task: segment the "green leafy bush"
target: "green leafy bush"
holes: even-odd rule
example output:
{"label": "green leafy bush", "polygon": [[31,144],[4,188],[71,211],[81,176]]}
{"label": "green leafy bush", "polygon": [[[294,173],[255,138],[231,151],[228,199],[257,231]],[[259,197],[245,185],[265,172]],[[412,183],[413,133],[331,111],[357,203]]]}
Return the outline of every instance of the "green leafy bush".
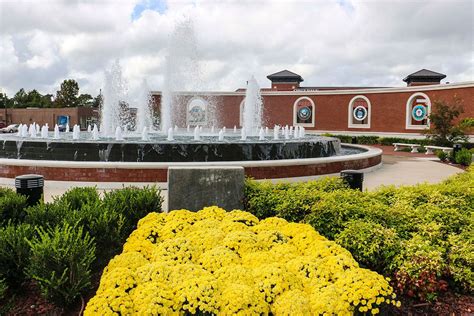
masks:
{"label": "green leafy bush", "polygon": [[273,184],[269,181],[265,181],[259,182],[248,179],[246,180],[245,191],[244,208],[250,211],[258,217],[263,219],[268,217],[277,216],[284,218],[291,221],[301,221],[311,210],[311,205],[320,200],[320,195],[329,192],[342,189],[347,189],[347,185],[342,179],[333,177],[325,177],[318,180],[292,184],[284,183]]}
{"label": "green leafy bush", "polygon": [[458,152],[456,153],[455,162],[464,166],[470,166],[470,165],[472,162],[472,155],[470,151],[464,148]]}
{"label": "green leafy bush", "polygon": [[68,222],[71,224],[83,226],[85,231],[87,231],[94,240],[97,250],[97,264],[100,268],[107,263],[113,256],[120,252],[122,246],[125,241],[128,232],[124,231],[124,227],[126,220],[123,215],[113,210],[107,208],[103,208],[101,202],[96,202],[82,205],[80,211],[76,212],[78,218],[75,224],[72,217],[70,217]]}
{"label": "green leafy bush", "polygon": [[448,264],[449,270],[457,284],[468,293],[474,291],[474,231],[472,226],[458,235],[454,234],[449,236],[448,240],[449,246]]}
{"label": "green leafy bush", "polygon": [[87,232],[83,232],[83,227],[73,227],[66,224],[53,228],[43,229],[41,228],[37,229],[39,237],[28,242],[31,248],[31,253],[30,262],[26,270],[27,275],[38,282],[43,296],[48,299],[62,306],[66,306],[72,303],[86,290],[90,288],[91,282],[91,271],[90,267],[95,258],[95,245],[93,240]]}
{"label": "green leafy bush", "polygon": [[318,201],[311,205],[311,212],[305,218],[305,222],[310,224],[327,238],[334,239],[335,235],[343,230],[347,222],[351,220],[366,218],[372,208],[375,212],[382,212],[386,208],[383,204],[373,200],[362,192],[355,190],[344,189],[346,190],[339,190],[321,195]]}
{"label": "green leafy bush", "polygon": [[25,215],[25,209],[27,206],[26,200],[27,201],[26,197],[22,195],[16,194],[16,192],[11,189],[7,188],[0,188],[0,226],[11,220],[16,223],[18,223],[22,221]]}
{"label": "green leafy bush", "polygon": [[38,227],[54,227],[62,223],[75,214],[70,214],[75,211],[69,210],[69,204],[60,203],[56,201],[52,203],[47,203],[41,202],[37,204],[26,209],[26,213],[25,222]]}
{"label": "green leafy bush", "polygon": [[377,136],[358,136],[357,139],[358,144],[364,144],[369,145],[378,144],[379,142],[379,137]]}
{"label": "green leafy bush", "polygon": [[434,244],[428,239],[416,234],[409,240],[402,242],[402,249],[400,253],[395,259],[395,265],[398,266],[395,276],[397,287],[401,292],[411,297],[416,297],[422,300],[432,301],[436,299],[439,292],[447,289],[448,283],[441,278],[445,272],[446,268],[443,254],[447,251],[442,247]]}
{"label": "green leafy bush", "polygon": [[450,284],[456,284],[456,290],[472,291],[472,270],[471,241],[469,244],[466,231],[472,232],[474,225],[474,168],[470,167],[467,172],[461,173],[438,184],[424,184],[398,187],[390,186],[383,187],[371,192],[360,192],[336,185],[327,190],[316,184],[290,183],[279,183],[275,185],[247,180],[245,209],[260,218],[271,216],[278,216],[294,221],[300,221],[311,224],[320,234],[337,242],[352,252],[359,262],[389,276],[395,276],[400,292],[421,299],[432,300]]}
{"label": "green leafy bush", "polygon": [[335,241],[342,246],[351,252],[355,259],[360,263],[371,269],[382,271],[386,270],[391,265],[393,258],[397,255],[400,250],[400,240],[395,229],[387,228],[377,223],[363,220],[352,220],[347,223],[342,231],[336,235]]}
{"label": "green leafy bush", "polygon": [[30,240],[35,236],[34,228],[27,224],[22,224],[16,225],[11,222],[6,225],[7,226],[0,227],[0,276],[5,279],[7,283],[15,287],[21,284],[25,280],[24,269],[28,265],[30,257],[30,248],[27,241]]}
{"label": "green leafy bush", "polygon": [[441,150],[436,151],[436,153],[437,157],[441,160],[439,161],[445,162],[448,158],[448,154]]}
{"label": "green leafy bush", "polygon": [[69,205],[69,210],[80,210],[83,205],[93,204],[99,202],[100,198],[96,187],[77,187],[70,189],[61,196],[55,199],[56,204],[63,204]]}
{"label": "green leafy bush", "polygon": [[103,203],[104,207],[123,215],[125,219],[124,228],[127,236],[135,229],[137,224],[140,219],[150,212],[161,212],[163,199],[160,194],[160,191],[156,189],[153,185],[152,187],[136,188],[138,187],[125,187],[121,189],[111,191],[104,194]]}
{"label": "green leafy bush", "polygon": [[7,291],[8,289],[8,285],[5,280],[6,279],[0,279],[0,300],[4,299]]}

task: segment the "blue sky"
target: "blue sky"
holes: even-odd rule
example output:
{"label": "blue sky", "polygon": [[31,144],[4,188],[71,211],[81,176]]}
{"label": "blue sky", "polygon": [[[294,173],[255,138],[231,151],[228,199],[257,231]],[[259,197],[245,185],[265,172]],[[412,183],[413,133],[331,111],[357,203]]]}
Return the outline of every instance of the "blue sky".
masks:
{"label": "blue sky", "polygon": [[163,15],[167,10],[167,5],[165,0],[142,0],[141,2],[137,4],[134,8],[131,16],[132,20],[136,20],[140,18],[144,10],[150,10],[158,12]]}

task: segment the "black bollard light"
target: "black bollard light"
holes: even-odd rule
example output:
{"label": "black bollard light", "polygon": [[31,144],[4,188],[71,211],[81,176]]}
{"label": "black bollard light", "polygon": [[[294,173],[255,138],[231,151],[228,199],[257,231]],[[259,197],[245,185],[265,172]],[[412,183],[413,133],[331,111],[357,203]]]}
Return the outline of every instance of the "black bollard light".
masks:
{"label": "black bollard light", "polygon": [[28,206],[32,206],[38,203],[43,199],[44,178],[42,175],[28,174],[27,175],[23,175],[15,177],[15,181],[16,193],[27,196],[27,202]]}
{"label": "black bollard light", "polygon": [[351,144],[357,144],[358,142],[357,141],[357,137],[355,136],[354,135],[351,139]]}
{"label": "black bollard light", "polygon": [[362,191],[363,187],[363,180],[364,176],[363,172],[356,170],[342,170],[340,174],[341,178],[348,184],[351,189],[357,189],[361,191]]}

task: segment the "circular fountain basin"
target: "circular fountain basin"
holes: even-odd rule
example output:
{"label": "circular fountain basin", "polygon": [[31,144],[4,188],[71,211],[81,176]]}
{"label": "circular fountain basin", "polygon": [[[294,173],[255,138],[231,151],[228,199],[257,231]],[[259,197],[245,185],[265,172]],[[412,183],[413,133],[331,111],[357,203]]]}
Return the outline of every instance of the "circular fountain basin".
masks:
{"label": "circular fountain basin", "polygon": [[[92,141],[88,140],[42,140],[7,136],[0,139],[0,177],[13,178],[22,174],[42,174],[46,180],[101,182],[167,182],[167,172],[169,167],[187,167],[242,166],[247,176],[257,179],[285,178],[333,174],[348,169],[365,169],[377,166],[381,163],[382,150],[365,146],[340,144],[338,139],[309,136],[302,139],[260,141],[252,137],[244,141],[231,137],[221,142],[205,137],[198,141],[178,137],[173,141],[152,139],[145,143],[138,138],[120,142],[109,140]],[[169,162],[163,159],[170,156]]]}
{"label": "circular fountain basin", "polygon": [[169,141],[161,135],[152,137],[149,141],[143,141],[139,138],[127,137],[125,141],[118,141],[111,139],[103,139],[95,141],[88,139],[81,139],[77,140],[67,139],[53,140],[55,139],[21,138],[16,136],[4,137],[0,144],[3,148],[0,152],[0,158],[39,160],[72,161],[135,162],[208,162],[276,160],[327,157],[339,154],[340,150],[340,141],[336,138],[313,136],[307,136],[299,139],[275,140],[270,139],[260,140],[256,137],[249,137],[244,141],[235,136],[228,136],[222,141],[218,141],[216,136],[204,136],[199,140],[194,140],[189,136],[177,136],[173,141]]}

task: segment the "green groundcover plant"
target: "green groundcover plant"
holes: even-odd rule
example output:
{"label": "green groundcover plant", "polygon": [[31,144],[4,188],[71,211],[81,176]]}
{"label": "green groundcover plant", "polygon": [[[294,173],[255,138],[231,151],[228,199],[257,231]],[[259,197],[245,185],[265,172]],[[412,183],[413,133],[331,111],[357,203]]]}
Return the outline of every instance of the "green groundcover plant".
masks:
{"label": "green groundcover plant", "polygon": [[347,188],[340,178],[332,178],[297,184],[261,182],[247,180],[245,191],[245,209],[261,219],[271,216],[278,216],[287,220],[310,224],[322,235],[336,242],[350,251],[360,264],[392,278],[398,292],[419,299],[432,301],[443,291],[449,287],[457,293],[472,293],[474,286],[474,245],[473,241],[474,203],[474,168],[438,184],[423,184],[403,187],[385,186],[373,192],[362,192]]}

